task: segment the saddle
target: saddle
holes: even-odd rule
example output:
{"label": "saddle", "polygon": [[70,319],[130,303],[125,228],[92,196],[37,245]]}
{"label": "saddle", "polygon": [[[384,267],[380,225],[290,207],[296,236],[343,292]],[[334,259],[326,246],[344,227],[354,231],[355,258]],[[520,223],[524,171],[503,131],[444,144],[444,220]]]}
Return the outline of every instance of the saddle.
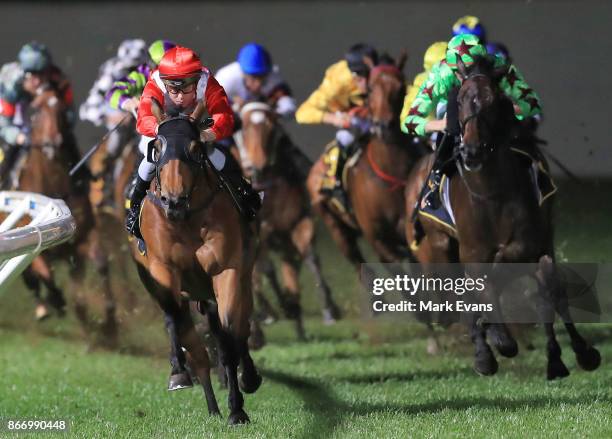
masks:
{"label": "saddle", "polygon": [[[441,170],[442,175],[439,186],[434,182],[434,172],[429,174],[426,185],[428,191],[417,208],[414,220],[415,232],[415,239],[411,244],[411,249],[416,250],[424,234],[419,218],[421,216],[428,218],[444,226],[454,237],[457,233],[455,221],[450,200],[450,178],[456,171],[456,167],[451,165],[448,161]],[[551,175],[544,162],[532,147],[511,147],[511,151],[518,155],[525,166],[529,166],[529,175],[535,196],[540,206],[551,196],[557,192],[557,187]],[[435,196],[435,202],[431,203],[426,202]]]}

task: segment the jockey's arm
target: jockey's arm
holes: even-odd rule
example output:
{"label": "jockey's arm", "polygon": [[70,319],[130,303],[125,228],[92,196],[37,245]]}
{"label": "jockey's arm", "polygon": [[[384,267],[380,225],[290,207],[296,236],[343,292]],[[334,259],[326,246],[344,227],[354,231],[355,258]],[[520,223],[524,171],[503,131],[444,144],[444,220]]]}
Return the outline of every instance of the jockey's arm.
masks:
{"label": "jockey's arm", "polygon": [[208,112],[213,120],[213,125],[204,132],[213,133],[216,138],[204,140],[219,140],[232,135],[234,126],[234,115],[227,96],[224,89],[217,81],[214,76],[210,76],[206,87],[205,100]]}
{"label": "jockey's arm", "polygon": [[127,76],[115,82],[106,95],[106,100],[111,108],[131,112],[135,111],[138,106],[139,98],[143,91],[147,81],[146,75],[138,70],[134,70]]}
{"label": "jockey's arm", "polygon": [[411,104],[406,117],[401,124],[401,129],[404,133],[420,136],[424,136],[428,133],[445,130],[446,124],[445,119],[439,120],[428,120],[428,116],[434,109],[437,103],[440,99],[441,93],[447,87],[439,87],[440,78],[435,67],[434,67],[420,88],[414,100]]}
{"label": "jockey's arm", "polygon": [[163,106],[164,97],[161,91],[157,86],[154,81],[150,79],[147,83],[143,91],[138,108],[138,114],[136,127],[138,132],[143,136],[154,137],[156,136],[158,123],[156,118],[152,112],[151,99],[154,99]]}
{"label": "jockey's arm", "polygon": [[334,111],[330,108],[332,103],[340,96],[351,93],[346,90],[348,85],[344,82],[351,81],[350,72],[349,73],[348,79],[343,78],[342,66],[339,62],[327,69],[324,79],[319,86],[296,111],[296,121],[301,124],[317,124],[324,123],[340,127],[350,123],[350,117],[345,113],[341,111]]}
{"label": "jockey's arm", "polygon": [[22,145],[28,142],[27,136],[20,127],[14,125],[13,120],[15,109],[14,105],[0,98],[0,138],[8,144],[11,145]]}
{"label": "jockey's arm", "polygon": [[517,119],[522,120],[526,118],[536,117],[537,118],[541,117],[541,106],[539,97],[533,89],[529,86],[520,72],[514,65],[510,65],[506,73],[500,82],[500,86],[504,92],[512,101]]}

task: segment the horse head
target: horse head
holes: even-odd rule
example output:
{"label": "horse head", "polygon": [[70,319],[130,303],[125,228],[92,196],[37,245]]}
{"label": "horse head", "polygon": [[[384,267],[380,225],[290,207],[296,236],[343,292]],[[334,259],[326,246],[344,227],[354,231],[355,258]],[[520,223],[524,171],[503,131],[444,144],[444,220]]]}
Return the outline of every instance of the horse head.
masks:
{"label": "horse head", "polygon": [[205,147],[201,141],[199,131],[196,122],[201,116],[200,104],[189,117],[183,116],[167,118],[158,103],[152,98],[152,111],[159,123],[157,136],[149,145],[148,158],[156,165],[157,195],[161,205],[168,219],[172,221],[185,220],[190,210],[194,190],[202,173],[201,171],[206,161]]}
{"label": "horse head", "polygon": [[65,138],[65,134],[68,130],[68,124],[66,116],[66,106],[58,96],[57,92],[51,89],[47,89],[36,96],[30,105],[33,111],[31,118],[31,146],[41,148],[47,157],[51,160],[56,154],[57,150],[64,142]]}
{"label": "horse head", "polygon": [[500,145],[515,123],[514,110],[511,102],[505,95],[498,84],[507,71],[507,67],[495,68],[492,60],[487,57],[476,57],[475,62],[467,67],[460,58],[458,62],[458,73],[462,82],[457,98],[459,123],[461,130],[461,143],[459,147],[459,154],[463,165],[466,169],[475,171],[479,170],[493,150]]}
{"label": "horse head", "polygon": [[253,102],[245,105],[240,112],[242,123],[242,132],[244,149],[249,165],[245,171],[251,176],[254,181],[258,180],[266,169],[275,165],[277,143],[274,136],[278,133],[278,128],[276,122],[276,116],[272,108],[268,104],[257,102]]}
{"label": "horse head", "polygon": [[370,73],[368,84],[369,89],[368,100],[368,107],[372,120],[375,132],[379,130],[378,135],[382,134],[385,130],[394,129],[399,130],[399,117],[402,107],[406,89],[404,76],[402,72],[407,56],[404,51],[400,56],[398,60],[393,61],[390,57],[387,63],[373,67]]}

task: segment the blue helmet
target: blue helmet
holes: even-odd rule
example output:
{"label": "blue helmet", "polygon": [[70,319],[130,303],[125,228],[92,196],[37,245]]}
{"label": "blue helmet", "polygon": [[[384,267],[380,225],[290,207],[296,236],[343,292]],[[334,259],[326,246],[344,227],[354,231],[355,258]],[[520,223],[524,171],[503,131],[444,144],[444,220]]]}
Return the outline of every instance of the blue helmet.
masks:
{"label": "blue helmet", "polygon": [[237,59],[242,71],[246,74],[259,76],[266,75],[272,70],[272,61],[270,55],[264,47],[255,43],[249,43],[242,47],[239,52]]}
{"label": "blue helmet", "polygon": [[464,34],[471,34],[476,36],[482,41],[486,40],[486,33],[484,27],[480,22],[479,17],[471,16],[464,16],[457,20],[454,24],[452,28],[453,36]]}
{"label": "blue helmet", "polygon": [[487,51],[489,54],[498,56],[504,59],[506,62],[511,63],[511,59],[508,48],[502,43],[496,42],[488,43],[487,42],[486,47]]}
{"label": "blue helmet", "polygon": [[46,46],[37,42],[30,42],[21,48],[18,54],[18,60],[21,66],[24,71],[39,72],[46,70],[51,64],[51,56]]}

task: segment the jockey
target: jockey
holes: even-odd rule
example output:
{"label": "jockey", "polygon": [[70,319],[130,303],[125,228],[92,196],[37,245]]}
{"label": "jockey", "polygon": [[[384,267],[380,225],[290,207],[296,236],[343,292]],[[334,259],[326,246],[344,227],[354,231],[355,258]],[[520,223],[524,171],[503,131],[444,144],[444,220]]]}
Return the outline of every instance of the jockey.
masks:
{"label": "jockey", "polygon": [[[176,46],[165,53],[160,62],[159,68],[152,73],[144,89],[138,108],[137,130],[141,135],[153,138],[157,135],[158,122],[152,111],[152,99],[156,100],[162,107],[165,113],[171,116],[188,115],[192,113],[198,102],[203,102],[213,121],[213,125],[203,130],[200,137],[203,142],[215,142],[232,134],[234,123],[232,110],[224,90],[201,62],[196,53],[187,47]],[[234,193],[238,194],[251,217],[259,207],[260,197],[243,181],[239,167],[231,159],[231,155],[223,153],[215,147],[209,156],[213,165],[227,177]],[[126,219],[126,227],[129,232],[140,238],[138,219],[140,206],[155,172],[155,164],[148,162],[146,156],[139,165],[137,180],[130,201],[129,209]]]}
{"label": "jockey", "polygon": [[352,46],[346,54],[344,59],[334,64],[327,69],[322,83],[296,111],[296,121],[301,124],[319,124],[323,123],[337,127],[335,153],[330,153],[329,168],[321,188],[322,192],[333,193],[341,197],[343,193],[341,189],[341,178],[342,166],[339,162],[344,160],[357,138],[369,131],[369,126],[364,123],[364,119],[353,116],[358,111],[363,111],[368,89],[368,80],[370,69],[378,63],[378,53],[371,45],[361,43]]}
{"label": "jockey", "polygon": [[73,94],[71,84],[59,68],[53,64],[51,56],[46,46],[36,42],[32,42],[23,46],[18,53],[18,62],[9,63],[3,66],[0,72],[0,138],[3,144],[3,150],[0,168],[0,176],[5,177],[8,170],[12,167],[17,156],[18,146],[29,145],[29,122],[25,111],[31,98],[41,90],[50,87],[56,90],[66,107],[66,114],[67,120],[72,127],[74,123]]}
{"label": "jockey", "polygon": [[134,67],[128,74],[116,80],[106,94],[105,98],[108,105],[113,109],[135,114],[139,104],[140,97],[153,70],[156,69],[165,53],[177,44],[167,40],[155,40],[149,47],[147,51],[149,56],[148,62],[144,62],[139,65]]}
{"label": "jockey", "polygon": [[[400,116],[400,122],[404,121],[407,116],[411,106],[421,87],[427,78],[433,66],[445,58],[447,46],[447,42],[443,41],[438,41],[429,46],[425,53],[423,63],[424,71],[416,75],[411,85],[408,85],[403,107]],[[403,123],[400,124],[402,131],[407,132],[407,131]]]}
{"label": "jockey", "polygon": [[261,45],[254,43],[249,43],[242,47],[238,54],[237,60],[223,67],[216,73],[215,77],[225,90],[235,112],[239,112],[240,108],[246,103],[256,101],[266,102],[272,106],[277,114],[286,118],[292,118],[296,109],[296,104],[288,84],[280,75],[278,66],[274,65],[268,51]]}
{"label": "jockey", "polygon": [[111,129],[123,116],[119,110],[111,108],[105,100],[105,96],[114,84],[114,82],[127,75],[140,64],[145,63],[147,58],[145,41],[141,39],[126,39],[119,45],[116,56],[105,61],[99,68],[99,76],[94,83],[85,102],[81,104],[79,111],[79,115],[81,119],[92,123],[96,126],[100,126],[105,125],[106,129]]}
{"label": "jockey", "polygon": [[[457,68],[457,60],[459,56],[466,66],[473,64],[475,56],[487,56],[486,49],[475,35],[469,34],[462,34],[452,38],[449,43],[445,59],[433,66],[426,81],[422,86],[410,107],[408,115],[404,120],[402,124],[405,131],[411,134],[421,136],[434,132],[445,131],[447,140],[440,145],[432,170],[435,184],[439,183],[441,176],[440,166],[456,142],[460,132],[459,122],[457,118],[457,92],[461,84]],[[515,111],[515,115],[518,120],[535,117],[541,113],[540,101],[534,90],[527,84],[522,75],[514,65],[508,64],[505,59],[493,54],[496,67],[508,66],[507,71],[499,83],[502,90],[513,103]],[[438,120],[428,120],[427,115],[431,113],[439,103],[447,101],[448,108],[446,118]]]}
{"label": "jockey", "polygon": [[477,36],[482,44],[486,47],[487,51],[490,55],[497,55],[506,59],[508,63],[512,62],[507,48],[504,44],[497,42],[487,42],[486,31],[484,27],[481,23],[478,17],[472,16],[464,16],[457,20],[452,27],[452,35],[455,36],[465,34],[471,34]]}
{"label": "jockey", "polygon": [[[156,69],[163,56],[167,51],[176,46],[176,44],[167,40],[156,40],[148,48],[148,60],[136,66],[128,73],[114,82],[106,94],[105,99],[107,105],[114,111],[119,111],[123,113],[132,113],[136,118],[136,111],[138,107],[141,96],[153,70]],[[109,155],[113,157],[120,151],[120,147],[126,143],[112,144],[108,143],[107,150]],[[146,155],[147,142],[151,139],[141,138],[139,145],[139,149],[142,154]]]}
{"label": "jockey", "polygon": [[[254,43],[248,43],[241,48],[235,61],[221,68],[215,76],[217,80],[225,90],[235,113],[235,131],[239,130],[241,122],[238,115],[243,105],[250,102],[263,102],[269,104],[273,109],[275,113],[285,120],[293,120],[296,108],[296,104],[289,85],[280,75],[278,66],[274,65],[268,51],[261,45]],[[309,158],[286,136],[288,140],[283,146],[288,157],[297,173],[302,179],[306,178],[312,164]],[[236,132],[234,137],[242,158],[244,156],[240,132]]]}

